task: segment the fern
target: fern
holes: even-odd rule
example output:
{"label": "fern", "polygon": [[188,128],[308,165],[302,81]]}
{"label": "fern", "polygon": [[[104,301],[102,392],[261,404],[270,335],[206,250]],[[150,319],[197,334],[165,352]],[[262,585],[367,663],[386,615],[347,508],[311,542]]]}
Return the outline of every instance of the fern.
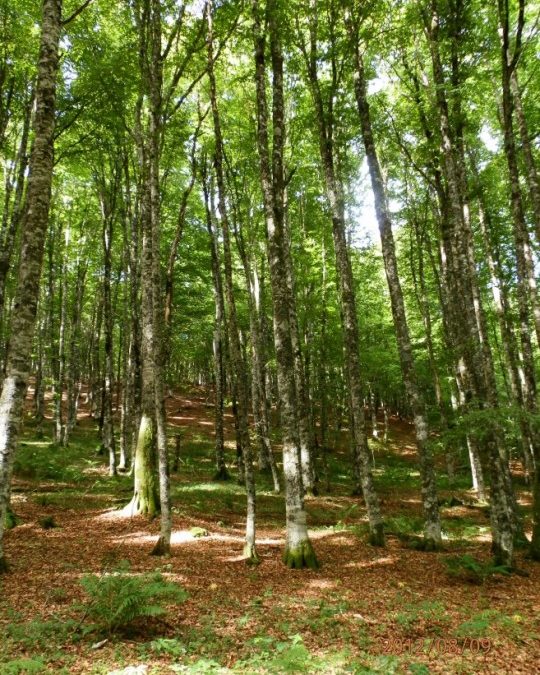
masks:
{"label": "fern", "polygon": [[496,574],[506,575],[510,575],[510,570],[507,566],[495,565],[490,562],[485,563],[468,554],[449,558],[444,561],[448,572],[452,576],[462,578],[473,583],[483,584],[489,576]]}
{"label": "fern", "polygon": [[178,604],[186,600],[187,593],[176,584],[165,580],[160,573],[153,574],[133,575],[121,571],[100,575],[87,575],[81,579],[81,584],[89,598],[88,602],[81,607],[85,610],[84,618],[92,622],[87,630],[112,634],[120,631],[137,619],[144,617],[155,617],[165,614],[165,604]]}

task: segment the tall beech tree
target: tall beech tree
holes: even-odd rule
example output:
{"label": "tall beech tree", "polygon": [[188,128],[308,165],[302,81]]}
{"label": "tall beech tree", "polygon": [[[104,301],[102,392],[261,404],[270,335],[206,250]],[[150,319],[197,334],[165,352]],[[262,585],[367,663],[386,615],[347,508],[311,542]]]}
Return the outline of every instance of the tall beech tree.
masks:
{"label": "tall beech tree", "polygon": [[233,283],[231,232],[227,205],[223,153],[223,141],[220,116],[217,100],[217,92],[214,65],[213,3],[209,0],[205,9],[207,15],[208,25],[207,45],[208,63],[207,69],[209,81],[215,146],[214,151],[214,165],[218,197],[218,204],[223,242],[224,276],[225,291],[228,313],[229,345],[235,389],[233,395],[237,402],[239,432],[243,456],[244,475],[247,497],[246,540],[243,554],[250,562],[257,562],[255,543],[256,503],[252,451],[249,429],[249,388],[247,371],[242,349],[238,324],[236,301]]}
{"label": "tall beech tree", "polygon": [[[277,373],[283,441],[283,464],[285,487],[287,538],[284,561],[288,566],[295,568],[310,567],[315,568],[319,565],[308,536],[306,513],[303,501],[303,490],[300,457],[300,441],[298,427],[298,410],[290,320],[290,307],[292,290],[288,285],[286,269],[286,240],[284,224],[284,178],[283,151],[285,139],[285,129],[283,87],[283,57],[280,34],[282,15],[279,3],[269,0],[264,10],[257,0],[252,1],[253,16],[256,94],[257,98],[257,142],[266,226],[268,260],[272,290],[274,317],[274,337],[277,365]],[[268,105],[266,80],[267,74],[266,35],[262,27],[268,24],[271,67],[272,71],[272,104],[271,125]],[[270,128],[273,144],[270,156]]]}
{"label": "tall beech tree", "polygon": [[29,163],[28,190],[26,200],[25,213],[21,226],[21,253],[8,351],[6,373],[0,398],[0,570],[4,570],[7,566],[3,548],[4,524],[9,503],[13,461],[23,415],[23,404],[29,379],[33,338],[39,294],[39,288],[45,241],[48,226],[53,170],[57,79],[59,64],[59,44],[62,25],[62,0],[44,0],[42,7],[41,37],[36,86],[36,111],[33,123],[34,138]]}
{"label": "tall beech tree", "polygon": [[350,400],[349,411],[356,485],[356,492],[362,492],[367,507],[372,543],[376,545],[384,545],[383,524],[378,497],[374,488],[365,428],[363,397],[364,385],[360,369],[358,323],[355,288],[346,231],[345,207],[342,180],[339,171],[335,134],[336,119],[334,106],[341,70],[337,60],[333,19],[338,17],[333,6],[330,29],[331,59],[330,68],[331,80],[326,97],[323,91],[318,70],[319,46],[317,2],[310,5],[312,11],[309,21],[307,41],[300,35],[301,46],[306,64],[307,75],[314,103],[321,160],[327,196],[330,207],[343,330],[344,347],[346,362],[346,374]]}
{"label": "tall beech tree", "polygon": [[399,274],[390,214],[383,176],[375,143],[368,100],[366,76],[360,42],[359,23],[362,17],[354,14],[347,23],[354,56],[355,69],[354,76],[355,94],[364,145],[375,203],[375,209],[380,233],[383,258],[388,285],[403,379],[413,416],[422,482],[422,493],[425,521],[424,541],[427,549],[439,548],[442,542],[434,462],[431,449],[428,444],[429,429],[426,406],[418,382],[414,357]]}

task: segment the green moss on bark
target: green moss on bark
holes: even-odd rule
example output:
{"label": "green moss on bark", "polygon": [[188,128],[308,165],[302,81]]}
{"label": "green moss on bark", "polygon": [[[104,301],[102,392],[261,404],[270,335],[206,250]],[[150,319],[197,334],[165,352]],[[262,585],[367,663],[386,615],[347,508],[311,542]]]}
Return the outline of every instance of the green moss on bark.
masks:
{"label": "green moss on bark", "polygon": [[155,462],[155,455],[153,421],[149,416],[143,416],[138,435],[134,466],[134,495],[130,503],[125,510],[131,515],[146,515],[152,518],[159,514],[160,508]]}
{"label": "green moss on bark", "polygon": [[372,546],[385,547],[385,541],[383,524],[381,523],[370,529],[369,542]]}
{"label": "green moss on bark", "polygon": [[307,568],[317,570],[320,566],[310,541],[306,540],[298,546],[293,548],[287,547],[283,555],[283,561],[290,569],[302,569]]}
{"label": "green moss on bark", "polygon": [[255,546],[250,544],[246,543],[243,550],[243,556],[247,564],[254,565],[260,564],[260,560],[256,552]]}

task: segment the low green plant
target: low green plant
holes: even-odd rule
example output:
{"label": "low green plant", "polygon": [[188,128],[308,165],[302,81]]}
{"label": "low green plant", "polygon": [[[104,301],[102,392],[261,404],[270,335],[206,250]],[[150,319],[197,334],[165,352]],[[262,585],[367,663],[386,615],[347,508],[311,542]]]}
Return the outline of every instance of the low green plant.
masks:
{"label": "low green plant", "polygon": [[458,627],[455,632],[456,637],[464,637],[481,638],[496,634],[498,632],[506,638],[513,640],[520,640],[524,632],[528,630],[528,636],[533,640],[537,640],[539,636],[534,633],[530,632],[530,627],[525,624],[521,615],[517,614],[510,616],[506,615],[495,609],[487,609],[472,616]]}
{"label": "low green plant", "polygon": [[476,584],[484,584],[489,577],[496,574],[505,575],[509,575],[511,570],[507,566],[495,565],[492,561],[483,562],[466,553],[465,555],[448,557],[444,561],[449,575]]}
{"label": "low green plant", "polygon": [[177,639],[160,637],[150,642],[150,648],[154,653],[162,655],[167,655],[178,658],[186,654],[186,647]]}
{"label": "low green plant", "polygon": [[90,623],[85,632],[96,631],[110,635],[121,631],[141,617],[153,617],[163,615],[166,611],[164,605],[171,603],[179,604],[185,601],[187,594],[181,587],[174,583],[165,580],[160,573],[135,575],[127,573],[125,564],[120,571],[98,575],[87,575],[81,579],[81,584],[89,598],[86,604],[82,606],[84,613],[84,620],[88,619]]}
{"label": "low green plant", "polygon": [[69,633],[73,631],[76,623],[72,620],[66,620],[52,619],[45,621],[41,619],[35,619],[31,621],[8,625],[6,632],[8,636],[17,644],[30,650],[45,650],[65,640]]}
{"label": "low green plant", "polygon": [[5,518],[4,526],[6,530],[14,529],[19,523],[19,519],[13,511],[8,507]]}
{"label": "low green plant", "polygon": [[48,515],[39,519],[39,524],[41,528],[47,530],[57,528],[58,526],[53,515]]}
{"label": "low green plant", "polygon": [[416,537],[422,532],[424,523],[422,518],[418,517],[400,516],[391,517],[385,519],[385,529],[387,533],[395,535],[399,539],[403,541],[408,541],[412,538]]}
{"label": "low green plant", "polygon": [[4,675],[17,675],[21,674],[30,675],[36,673],[42,673],[45,669],[45,664],[40,658],[20,658],[3,663],[0,663],[0,672]]}

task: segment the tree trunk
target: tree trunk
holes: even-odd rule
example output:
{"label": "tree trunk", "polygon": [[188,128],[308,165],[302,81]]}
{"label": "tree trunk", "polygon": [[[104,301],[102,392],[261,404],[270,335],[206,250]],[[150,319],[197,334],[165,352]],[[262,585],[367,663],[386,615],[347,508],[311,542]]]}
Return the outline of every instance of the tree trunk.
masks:
{"label": "tree trunk", "polygon": [[273,140],[272,164],[270,160],[267,99],[266,94],[266,41],[263,29],[264,18],[257,0],[253,0],[256,99],[257,113],[257,139],[267,238],[267,248],[274,314],[274,338],[277,366],[277,381],[279,394],[281,423],[283,435],[283,466],[285,481],[285,493],[287,538],[284,561],[290,568],[317,567],[318,563],[308,536],[306,514],[304,507],[299,448],[297,405],[297,395],[294,377],[294,360],[292,348],[289,304],[291,290],[288,286],[285,262],[283,151],[284,138],[283,59],[281,51],[279,9],[274,0],[270,0],[267,5],[273,78],[273,108],[272,112]]}
{"label": "tree trunk", "polygon": [[306,378],[298,322],[296,304],[296,292],[291,247],[291,238],[290,227],[287,216],[287,206],[285,202],[284,206],[285,252],[285,262],[287,277],[287,282],[290,289],[290,304],[289,308],[290,314],[291,338],[294,362],[294,372],[297,395],[297,399],[300,449],[300,461],[304,494],[314,495],[313,451],[313,436],[310,423],[309,412],[309,401],[310,395],[306,383]]}
{"label": "tree trunk", "polygon": [[111,297],[111,278],[112,266],[111,253],[113,234],[113,225],[114,213],[112,202],[114,198],[106,193],[103,185],[100,196],[102,215],[102,239],[104,262],[103,290],[104,326],[104,371],[103,404],[104,415],[101,436],[103,449],[109,455],[109,475],[113,476],[117,475],[117,466],[113,419],[112,400],[113,358],[113,311]]}
{"label": "tree trunk", "polygon": [[[520,340],[524,375],[522,382],[523,398],[527,412],[531,415],[537,414],[537,387],[534,358],[530,333],[530,319],[532,311],[537,334],[537,341],[540,346],[540,325],[538,314],[535,277],[529,239],[522,198],[513,125],[513,102],[511,82],[519,54],[517,45],[513,56],[510,49],[509,20],[509,0],[498,0],[501,42],[502,104],[504,140],[504,147],[510,180],[510,187],[517,270],[517,292]],[[532,424],[531,429],[533,434],[531,439],[535,472],[533,491],[533,538],[531,549],[533,557],[540,560],[540,436]]]}
{"label": "tree trunk", "polygon": [[246,537],[244,549],[244,556],[247,561],[253,563],[258,562],[256,550],[256,500],[251,441],[249,431],[249,397],[247,369],[243,356],[237,317],[236,301],[233,284],[233,273],[230,228],[226,200],[226,192],[223,165],[223,143],[214,70],[212,0],[207,1],[208,34],[207,38],[208,66],[207,72],[210,84],[210,92],[215,142],[214,163],[218,193],[218,203],[223,239],[223,249],[225,280],[225,296],[227,301],[231,359],[235,377],[239,426],[244,462],[244,473],[247,498]]}
{"label": "tree trunk", "polygon": [[[355,493],[361,489],[366,504],[370,529],[370,542],[375,545],[384,545],[383,523],[378,496],[374,487],[369,452],[366,435],[363,402],[363,387],[359,355],[359,334],[354,281],[346,234],[344,201],[341,186],[335,169],[334,122],[332,107],[337,84],[334,78],[333,87],[326,109],[323,99],[318,77],[318,53],[316,25],[313,21],[310,27],[310,52],[304,49],[309,81],[314,102],[319,134],[319,145],[324,174],[326,192],[330,207],[334,245],[345,353],[346,378],[349,388],[350,416],[356,486]],[[315,17],[317,9],[315,4],[312,8]],[[335,78],[336,68],[332,68]]]}
{"label": "tree trunk", "polygon": [[205,177],[203,177],[203,189],[205,204],[207,227],[210,239],[211,260],[215,307],[213,347],[215,378],[215,414],[214,418],[215,436],[215,452],[216,472],[213,480],[229,480],[230,476],[226,466],[224,440],[224,398],[225,370],[224,339],[223,330],[225,326],[225,310],[222,285],[222,278],[217,235],[214,229],[213,198],[211,194]]}
{"label": "tree trunk", "polygon": [[[497,410],[498,398],[493,373],[492,364],[489,360],[489,345],[482,343],[475,306],[473,288],[476,281],[472,276],[471,264],[468,248],[471,237],[464,220],[462,196],[460,192],[460,174],[457,165],[457,156],[445,92],[446,84],[439,51],[439,14],[436,0],[432,0],[430,10],[425,13],[425,29],[431,55],[442,144],[443,171],[448,191],[448,227],[443,233],[443,242],[448,265],[445,281],[448,287],[450,312],[449,323],[451,330],[455,361],[458,366],[457,376],[463,389],[465,401],[475,401],[483,410]],[[511,567],[515,528],[515,515],[513,511],[513,494],[509,476],[508,465],[501,432],[495,424],[493,432],[485,436],[482,442],[491,465],[491,504],[492,544],[495,560]]]}
{"label": "tree trunk", "polygon": [[53,167],[56,82],[58,71],[58,49],[61,26],[61,0],[43,0],[42,26],[36,90],[36,112],[34,120],[34,143],[30,157],[27,202],[27,206],[22,225],[21,255],[8,352],[7,368],[0,399],[0,570],[5,570],[6,564],[3,543],[3,532],[11,480],[14,453],[22,421],[23,403],[28,382],[32,345],[39,292],[39,287],[45,239],[48,223]]}
{"label": "tree trunk", "polygon": [[537,241],[540,245],[540,181],[539,179],[526,117],[523,109],[521,93],[518,80],[517,68],[512,68],[510,75],[510,85],[512,93],[514,110],[518,126],[520,136],[521,146],[526,172],[525,176],[530,197],[534,218],[534,224]]}
{"label": "tree trunk", "polygon": [[418,384],[415,361],[411,343],[402,290],[399,276],[390,216],[381,169],[373,136],[364,67],[359,48],[358,36],[353,34],[355,49],[356,70],[355,77],[355,91],[358,111],[374,197],[376,214],[380,233],[383,257],[390,298],[402,375],[409,403],[413,413],[418,457],[422,482],[422,496],[425,522],[424,543],[428,550],[440,548],[442,541],[434,462],[432,452],[428,444],[429,432],[425,403]]}

